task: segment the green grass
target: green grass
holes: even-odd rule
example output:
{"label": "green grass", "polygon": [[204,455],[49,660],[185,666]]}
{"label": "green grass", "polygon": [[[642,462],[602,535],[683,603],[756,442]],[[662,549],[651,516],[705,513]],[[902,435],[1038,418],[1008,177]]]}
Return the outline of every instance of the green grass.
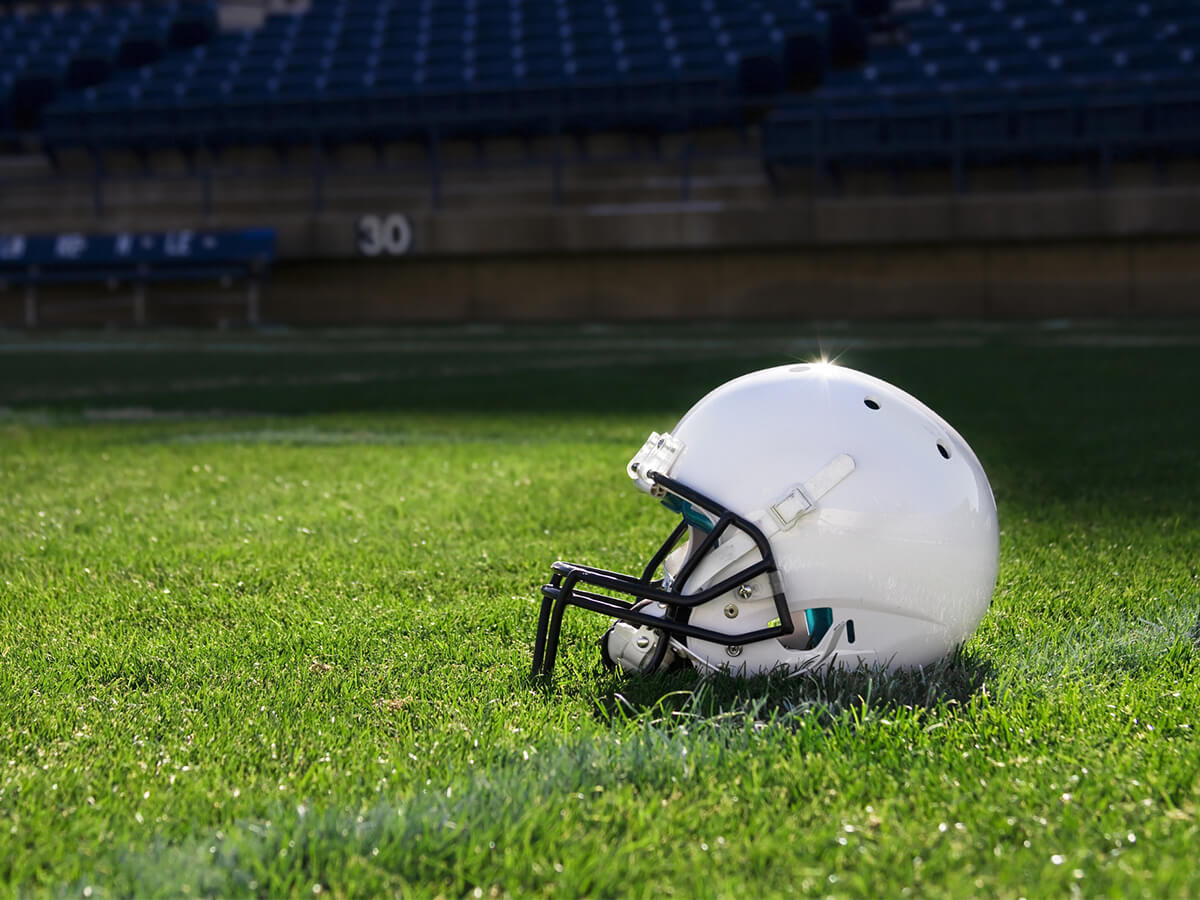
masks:
{"label": "green grass", "polygon": [[[792,896],[1200,896],[1200,677],[1200,414],[1200,324],[1101,323],[1067,328],[1014,325],[460,330],[272,334],[0,335],[0,792],[0,889],[19,896]],[[854,675],[746,682],[681,674],[639,680],[597,672],[595,640],[606,623],[578,612],[568,617],[556,680],[548,689],[528,680],[538,587],[557,557],[636,570],[671,525],[670,515],[630,487],[622,467],[649,430],[667,427],[704,391],[738,372],[824,352],[904,386],[945,415],[974,446],[993,480],[1002,525],[1000,574],[992,609],[962,655],[927,673],[881,680]]]}

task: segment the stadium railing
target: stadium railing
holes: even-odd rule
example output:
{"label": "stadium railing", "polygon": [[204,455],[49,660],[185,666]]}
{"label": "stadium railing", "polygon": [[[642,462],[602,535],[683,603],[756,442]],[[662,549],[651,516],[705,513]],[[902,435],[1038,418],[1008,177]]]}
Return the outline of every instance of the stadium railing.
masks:
{"label": "stadium railing", "polygon": [[974,165],[1076,161],[1095,166],[1100,186],[1107,185],[1111,161],[1134,156],[1159,159],[1194,155],[1200,148],[1200,83],[1167,83],[1135,85],[1119,83],[1076,88],[1062,83],[1008,90],[898,93],[864,99],[814,97],[782,104],[765,119],[761,154],[769,171],[786,166],[909,169],[951,165],[958,191],[965,190],[966,172]]}

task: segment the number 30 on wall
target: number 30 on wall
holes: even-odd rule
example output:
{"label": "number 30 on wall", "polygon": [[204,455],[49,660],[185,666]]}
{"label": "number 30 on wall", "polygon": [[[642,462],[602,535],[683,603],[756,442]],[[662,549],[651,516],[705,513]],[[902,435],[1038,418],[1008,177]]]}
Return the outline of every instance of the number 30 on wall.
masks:
{"label": "number 30 on wall", "polygon": [[371,214],[365,215],[358,219],[356,233],[358,250],[362,255],[371,257],[384,256],[401,256],[410,252],[413,242],[412,228],[408,217],[400,213],[392,213],[382,216]]}

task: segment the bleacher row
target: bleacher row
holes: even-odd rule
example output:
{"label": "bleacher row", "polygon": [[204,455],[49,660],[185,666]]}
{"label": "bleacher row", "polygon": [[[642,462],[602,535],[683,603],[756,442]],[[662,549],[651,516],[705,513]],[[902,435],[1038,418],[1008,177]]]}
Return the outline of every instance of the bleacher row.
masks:
{"label": "bleacher row", "polygon": [[988,94],[935,95],[922,98],[900,95],[861,103],[834,103],[820,99],[774,111],[765,125],[762,147],[764,161],[770,166],[790,165],[813,166],[824,172],[829,166],[906,169],[950,166],[959,190],[965,187],[967,169],[973,165],[1084,161],[1097,167],[1100,185],[1108,183],[1112,161],[1137,157],[1161,161],[1200,154],[1200,88],[1180,85],[1115,89],[1066,87],[1041,93],[1006,91]]}
{"label": "bleacher row", "polygon": [[132,3],[110,8],[87,7],[59,8],[26,15],[0,15],[0,131],[37,128],[43,108],[61,95],[68,96],[108,80],[115,74],[147,67],[170,52],[178,51],[207,42],[216,32],[216,19],[211,6],[171,1],[164,3]]}
{"label": "bleacher row", "polygon": [[1200,5],[1191,0],[991,0],[987,2],[936,3],[895,20],[903,40],[887,47],[875,47],[867,65],[859,71],[842,73],[824,86],[827,95],[860,94],[872,88],[886,92],[959,91],[1000,86],[1036,87],[1055,82],[1082,85],[1153,78],[1168,80],[1193,75],[1198,61],[1196,42],[1200,37]]}
{"label": "bleacher row", "polygon": [[299,143],[402,138],[437,128],[440,134],[535,133],[558,129],[682,128],[710,121],[728,121],[744,96],[774,96],[788,83],[814,84],[831,64],[862,61],[866,31],[842,2],[815,6],[812,0],[511,0],[484,3],[479,0],[317,0],[305,15],[272,15],[260,29],[227,35],[56,101],[45,112],[45,136],[51,147],[170,144],[219,146],[239,142]]}
{"label": "bleacher row", "polygon": [[763,141],[764,157],[774,163],[917,166],[951,162],[959,173],[970,163],[1089,158],[1104,164],[1125,155],[1192,155],[1200,148],[1200,4],[1194,0],[995,0],[972,2],[938,2],[893,20],[895,43],[873,47],[869,61],[860,69],[834,73],[810,96],[783,96],[768,118]]}
{"label": "bleacher row", "polygon": [[30,16],[0,15],[0,90],[10,127],[37,127],[50,153],[70,147],[213,148],[239,144],[283,145],[584,131],[676,131],[710,125],[740,126],[764,117],[763,154],[768,163],[919,164],[1009,158],[1194,151],[1200,136],[1200,0],[951,0],[906,3],[898,13],[884,0],[317,0],[302,14],[273,14],[259,28],[217,34],[213,8],[196,0],[143,1],[98,9],[82,7]]}

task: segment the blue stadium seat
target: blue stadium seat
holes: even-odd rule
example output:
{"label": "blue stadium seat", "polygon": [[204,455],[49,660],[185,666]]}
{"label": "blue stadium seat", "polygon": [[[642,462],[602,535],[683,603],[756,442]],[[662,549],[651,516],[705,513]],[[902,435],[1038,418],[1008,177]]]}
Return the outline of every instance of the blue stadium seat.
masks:
{"label": "blue stadium seat", "polygon": [[923,70],[926,78],[941,85],[943,90],[953,90],[960,89],[971,90],[977,88],[981,83],[991,78],[985,63],[974,57],[964,56],[929,63]]}
{"label": "blue stadium seat", "polygon": [[1103,48],[1087,46],[1072,50],[1049,54],[1046,58],[1047,66],[1052,72],[1066,76],[1090,76],[1094,79],[1106,77],[1111,73],[1114,67],[1113,53]]}
{"label": "blue stadium seat", "polygon": [[953,33],[966,37],[983,38],[992,35],[1003,33],[1013,27],[1013,17],[1006,13],[984,9],[976,11],[969,15],[956,16],[949,22],[949,30]]}
{"label": "blue stadium seat", "polygon": [[1071,14],[1064,6],[1048,6],[1026,10],[1012,17],[1010,24],[1013,29],[1028,34],[1038,34],[1058,29],[1064,29],[1076,26],[1083,34],[1082,23],[1073,21]]}
{"label": "blue stadium seat", "polygon": [[820,115],[815,105],[809,101],[790,103],[782,106],[764,122],[763,151],[764,161],[769,167],[779,164],[820,165],[823,149]]}
{"label": "blue stadium seat", "polygon": [[1081,121],[1081,97],[1073,92],[1048,92],[1020,98],[1016,106],[1014,120],[1016,146],[1021,154],[1030,158],[1051,160],[1074,156],[1080,152]]}
{"label": "blue stadium seat", "polygon": [[921,167],[947,163],[953,156],[952,130],[949,101],[943,96],[923,94],[914,96],[896,97],[889,102],[886,114],[885,127],[888,156],[891,161]]}
{"label": "blue stadium seat", "polygon": [[[304,140],[315,130],[323,141],[387,136],[438,127],[469,128],[468,118],[477,115],[484,130],[498,128],[504,109],[514,109],[513,131],[555,126],[557,106],[568,97],[575,123],[586,126],[585,103],[596,101],[605,109],[592,126],[668,130],[694,123],[738,121],[738,95],[757,98],[819,82],[831,63],[849,63],[865,52],[865,31],[841,6],[782,0],[759,0],[749,5],[731,0],[672,0],[651,5],[635,0],[549,0],[496,4],[449,0],[432,5],[412,0],[315,0],[305,14],[270,14],[259,29],[239,35],[215,35],[212,7],[169,0],[162,7],[126,8],[118,28],[104,14],[86,13],[90,28],[113,42],[110,79],[128,88],[160,82],[170,88],[139,90],[89,104],[64,101],[49,138],[64,136],[84,119],[117,111],[117,120],[136,127],[131,138],[156,142],[173,130],[185,146],[261,140]],[[105,79],[103,52],[77,53],[71,83],[77,90]],[[104,141],[117,140],[115,126],[82,129]],[[379,98],[395,100],[408,118],[404,124]],[[57,34],[48,22],[37,24],[39,40]],[[312,128],[302,127],[305,112],[312,112]],[[343,108],[323,101],[340,97]]]}
{"label": "blue stadium seat", "polygon": [[952,100],[952,119],[953,139],[958,156],[968,162],[990,163],[1003,158],[1014,151],[1013,111],[1014,93],[980,93],[960,95]]}
{"label": "blue stadium seat", "polygon": [[0,56],[0,85],[8,85],[10,113],[8,125],[19,128],[35,128],[42,119],[44,109],[57,99],[66,105],[70,116],[86,115],[87,106],[70,99],[77,92],[124,77],[123,69],[134,72],[172,52],[181,52],[204,43],[215,35],[216,13],[210,4],[168,2],[161,4],[95,8],[72,8],[27,16],[14,16],[0,27],[0,36],[6,49]]}
{"label": "blue stadium seat", "polygon": [[864,99],[857,102],[844,101],[826,106],[823,121],[824,157],[830,161],[845,165],[873,165],[886,156],[885,137],[886,103],[873,99]]}
{"label": "blue stadium seat", "polygon": [[112,45],[100,44],[89,44],[75,50],[70,60],[63,78],[64,87],[70,90],[81,90],[106,81],[113,73],[112,61],[114,56]]}
{"label": "blue stadium seat", "polygon": [[962,43],[963,49],[972,56],[986,57],[1019,52],[1028,46],[1027,39],[1018,33],[1011,30],[1004,30],[993,33],[973,35],[966,38]]}
{"label": "blue stadium seat", "polygon": [[1194,85],[1157,91],[1151,96],[1149,115],[1154,144],[1158,151],[1174,154],[1192,154],[1200,151],[1200,86]]}
{"label": "blue stadium seat", "polygon": [[1114,90],[1098,91],[1086,97],[1082,110],[1082,135],[1086,142],[1095,148],[1099,159],[1106,168],[1112,160],[1144,152],[1151,136],[1149,111],[1146,95],[1143,91],[1120,88]]}

